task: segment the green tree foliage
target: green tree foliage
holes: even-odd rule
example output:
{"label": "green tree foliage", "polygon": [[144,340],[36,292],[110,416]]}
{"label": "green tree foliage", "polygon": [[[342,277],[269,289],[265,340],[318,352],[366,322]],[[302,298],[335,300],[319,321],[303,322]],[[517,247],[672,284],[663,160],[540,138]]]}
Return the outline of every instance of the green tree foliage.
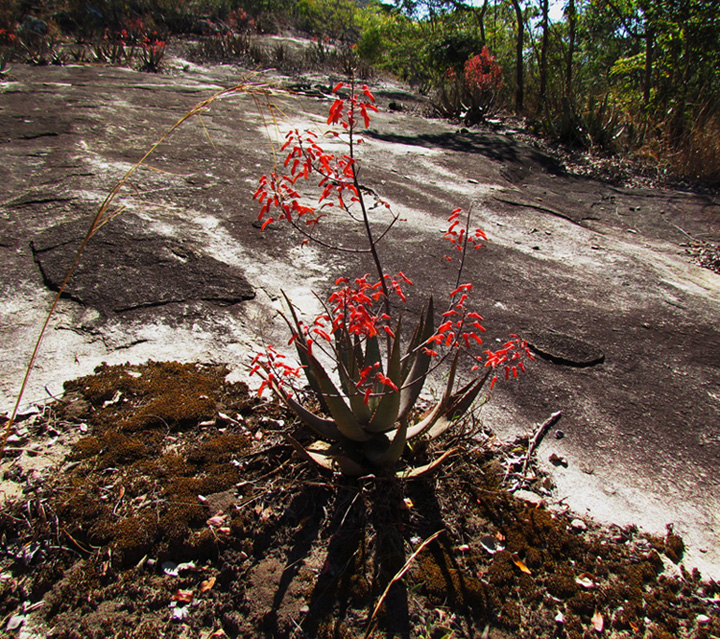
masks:
{"label": "green tree foliage", "polygon": [[298,17],[297,24],[301,29],[313,34],[327,35],[332,38],[345,41],[357,39],[358,35],[356,23],[357,4],[352,0],[298,0],[295,10]]}

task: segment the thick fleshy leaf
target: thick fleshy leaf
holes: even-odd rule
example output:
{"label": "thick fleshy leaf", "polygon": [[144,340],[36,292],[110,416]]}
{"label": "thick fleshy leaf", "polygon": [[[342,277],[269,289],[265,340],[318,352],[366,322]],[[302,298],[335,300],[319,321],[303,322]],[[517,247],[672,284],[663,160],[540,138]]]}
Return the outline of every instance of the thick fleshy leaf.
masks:
{"label": "thick fleshy leaf", "polygon": [[395,432],[394,436],[391,440],[387,434],[377,436],[370,442],[364,446],[364,455],[370,462],[378,466],[392,464],[396,463],[400,458],[404,450],[406,442],[407,427],[407,423],[403,422],[400,427]]}
{"label": "thick fleshy leaf", "polygon": [[327,470],[333,470],[333,458],[328,452],[329,447],[313,449],[312,452],[307,449],[289,434],[284,433],[285,438],[302,457],[319,465]]}
{"label": "thick fleshy leaf", "polygon": [[311,461],[328,470],[335,470],[336,465],[342,474],[356,477],[368,474],[368,470],[360,464],[353,460],[343,453],[341,448],[337,445],[329,446],[321,442],[317,442],[306,448],[291,436],[288,434],[283,435],[300,455],[307,460]]}
{"label": "thick fleshy leaf", "polygon": [[422,390],[424,384],[431,359],[430,355],[426,354],[419,346],[425,342],[431,337],[434,331],[434,323],[433,316],[434,312],[432,296],[429,301],[424,318],[416,329],[414,338],[410,345],[410,351],[417,349],[413,357],[412,364],[402,383],[399,419],[405,419],[414,406]]}
{"label": "thick fleshy leaf", "polygon": [[[415,327],[410,341],[407,346],[407,355],[403,358],[402,371],[402,377],[407,378],[407,375],[414,361],[414,353],[418,347],[422,344],[427,324],[427,309],[421,313],[418,323]],[[432,307],[433,301],[432,295],[427,303]],[[431,324],[433,320],[432,315],[430,315]]]}
{"label": "thick fleshy leaf", "polygon": [[[384,386],[384,391],[379,403],[366,427],[368,431],[375,433],[382,433],[391,430],[398,419],[401,397],[400,390],[396,391],[388,386]],[[389,355],[387,377],[399,388],[401,383],[400,376],[401,359],[400,355],[401,333],[401,322],[398,322],[393,343],[392,351]]]}
{"label": "thick fleshy leaf", "polygon": [[[307,347],[301,339],[297,338],[295,341],[296,350],[308,383],[317,396],[324,410],[328,409],[322,397],[321,389],[315,376],[310,366]],[[301,335],[299,319],[292,304],[284,291],[280,291],[291,314],[293,322],[291,323],[281,312],[281,315],[289,326],[290,330],[298,335]]]}
{"label": "thick fleshy leaf", "polygon": [[350,337],[346,331],[340,328],[334,334],[336,352],[339,366],[338,367],[342,388],[346,395],[349,395],[357,382],[359,374],[358,366],[352,342]]}
{"label": "thick fleshy leaf", "polygon": [[353,441],[364,442],[370,440],[370,434],[366,432],[348,406],[340,393],[322,366],[312,354],[308,354],[308,360],[318,384],[325,403],[331,416],[342,435]]}
{"label": "thick fleshy leaf", "polygon": [[469,409],[489,377],[493,369],[489,369],[484,376],[472,380],[462,388],[452,395],[449,402],[447,414],[449,418],[454,419],[458,418],[465,414]]}
{"label": "thick fleshy leaf", "polygon": [[356,384],[359,380],[359,365],[355,356],[356,350],[347,332],[343,331],[343,335],[336,335],[336,340],[344,345],[342,348],[338,347],[338,351],[341,356],[339,362],[338,372],[343,390],[348,399],[351,411],[362,425],[366,424],[370,421],[372,413],[369,407],[365,402],[364,395],[358,391]]}
{"label": "thick fleshy leaf", "polygon": [[409,427],[407,431],[407,439],[410,440],[424,433],[436,424],[436,422],[443,416],[445,407],[442,401],[438,402],[424,418],[417,423]]}
{"label": "thick fleshy leaf", "polygon": [[425,418],[408,429],[407,438],[412,439],[424,433],[435,425],[438,420],[446,414],[451,397],[451,393],[454,383],[457,366],[459,359],[460,351],[458,351],[451,365],[448,375],[448,379],[444,393],[442,398],[432,409]]}
{"label": "thick fleshy leaf", "polygon": [[283,399],[287,405],[307,427],[324,440],[333,441],[339,441],[343,439],[342,435],[334,421],[320,417],[308,410],[299,403],[289,396],[285,396]]}
{"label": "thick fleshy leaf", "polygon": [[384,372],[382,369],[382,358],[380,350],[378,336],[367,337],[364,366],[373,366],[377,363],[381,364],[378,370],[380,372]]}
{"label": "thick fleshy leaf", "polygon": [[285,403],[288,408],[294,412],[303,423],[322,439],[336,442],[345,439],[333,420],[323,418],[314,414],[295,400],[278,384],[274,381],[270,381],[269,385],[273,392]]}

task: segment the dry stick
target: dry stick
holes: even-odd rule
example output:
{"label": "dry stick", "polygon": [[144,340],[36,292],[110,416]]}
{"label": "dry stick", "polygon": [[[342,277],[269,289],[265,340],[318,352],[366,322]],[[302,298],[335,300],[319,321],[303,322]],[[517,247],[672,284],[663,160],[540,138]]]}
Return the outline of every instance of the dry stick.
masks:
{"label": "dry stick", "polygon": [[219,91],[196,105],[181,118],[155,142],[136,164],[132,166],[113,188],[99,207],[64,279],[47,314],[35,344],[14,406],[10,418],[6,423],[0,441],[0,458],[2,458],[8,437],[14,424],[32,370],[38,355],[40,346],[49,324],[63,293],[83,254],[90,240],[101,227],[121,213],[123,206],[107,215],[108,210],[120,191],[137,169],[141,167],[149,156],[177,129],[193,116],[198,115],[218,99],[239,94],[249,94],[257,101],[260,96],[265,97],[265,105],[269,107],[269,99],[275,91],[267,85],[253,84],[248,81]]}
{"label": "dry stick", "polygon": [[402,578],[409,568],[412,562],[415,558],[426,546],[437,538],[440,534],[444,532],[442,528],[423,541],[408,559],[400,571],[394,576],[385,589],[374,609],[368,623],[364,639],[369,639],[374,629],[373,621],[384,601],[391,587]]}
{"label": "dry stick", "polygon": [[542,440],[546,433],[552,426],[558,422],[562,415],[562,411],[557,411],[550,416],[544,423],[540,425],[533,436],[529,441],[528,448],[523,468],[522,475],[525,476],[533,453],[535,449]]}

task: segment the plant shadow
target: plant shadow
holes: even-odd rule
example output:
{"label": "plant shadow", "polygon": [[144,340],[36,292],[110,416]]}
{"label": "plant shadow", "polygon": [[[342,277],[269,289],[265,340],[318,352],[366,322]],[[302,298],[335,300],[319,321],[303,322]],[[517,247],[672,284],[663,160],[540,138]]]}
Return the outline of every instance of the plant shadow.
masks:
{"label": "plant shadow", "polygon": [[[326,491],[318,490],[318,483],[310,490],[305,490],[288,506],[288,512],[313,504],[289,543],[283,572],[273,598],[273,610],[265,627],[267,637],[284,636],[278,613],[295,580],[301,578],[301,569],[307,559],[321,566],[310,585],[301,620],[296,621],[292,637],[345,637],[350,626],[366,628],[366,636],[407,639],[413,636],[413,624],[417,622],[411,589],[425,586],[419,583],[409,587],[405,569],[413,547],[418,548],[418,542],[446,529],[432,480],[402,481],[393,475],[357,480],[342,478],[333,486],[329,477]],[[457,603],[461,610],[472,595],[467,590],[460,568],[454,558],[450,543],[441,538],[430,543],[413,561],[426,562],[435,567],[434,581],[430,586],[450,603]],[[297,513],[283,517],[286,525],[297,520]],[[320,548],[319,556],[311,557]]]}

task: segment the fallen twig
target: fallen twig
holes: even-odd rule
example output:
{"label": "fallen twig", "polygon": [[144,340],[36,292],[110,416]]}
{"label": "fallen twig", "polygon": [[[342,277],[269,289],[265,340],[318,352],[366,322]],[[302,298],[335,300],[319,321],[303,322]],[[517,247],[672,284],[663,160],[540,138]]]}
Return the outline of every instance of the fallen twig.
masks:
{"label": "fallen twig", "polygon": [[562,411],[557,411],[550,416],[546,421],[539,426],[528,443],[528,447],[525,460],[523,466],[522,475],[525,476],[532,456],[536,448],[540,443],[549,429],[558,422],[562,415]]}

